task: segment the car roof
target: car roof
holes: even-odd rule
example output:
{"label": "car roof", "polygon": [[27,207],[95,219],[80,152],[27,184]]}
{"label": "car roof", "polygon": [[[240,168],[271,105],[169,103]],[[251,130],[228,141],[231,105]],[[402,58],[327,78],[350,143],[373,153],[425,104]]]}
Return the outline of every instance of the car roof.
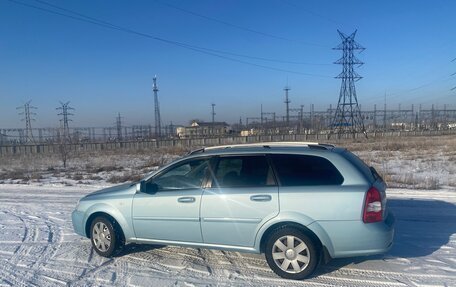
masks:
{"label": "car roof", "polygon": [[308,150],[310,149],[315,150],[332,150],[336,147],[334,145],[318,143],[314,142],[263,142],[261,143],[240,144],[213,146],[207,147],[195,150],[189,153],[189,155],[205,154],[209,154],[242,153],[254,153],[277,152],[298,152]]}

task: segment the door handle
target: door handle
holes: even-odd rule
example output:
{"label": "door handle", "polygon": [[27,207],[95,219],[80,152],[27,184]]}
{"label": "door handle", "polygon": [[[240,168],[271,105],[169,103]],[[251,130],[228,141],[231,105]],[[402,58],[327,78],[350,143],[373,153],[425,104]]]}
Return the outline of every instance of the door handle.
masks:
{"label": "door handle", "polygon": [[272,198],[271,195],[252,195],[250,198],[251,201],[258,201],[260,202],[271,201]]}
{"label": "door handle", "polygon": [[195,197],[179,197],[177,201],[181,203],[191,203],[195,202]]}

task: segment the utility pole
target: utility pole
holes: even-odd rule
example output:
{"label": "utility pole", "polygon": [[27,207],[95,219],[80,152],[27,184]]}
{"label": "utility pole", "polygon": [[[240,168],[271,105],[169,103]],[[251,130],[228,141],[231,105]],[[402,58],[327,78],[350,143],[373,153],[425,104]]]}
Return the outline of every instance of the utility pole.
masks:
{"label": "utility pole", "polygon": [[161,120],[159,102],[158,97],[158,93],[159,89],[158,89],[156,81],[157,81],[157,76],[155,75],[153,79],[153,88],[154,98],[155,118],[155,136],[159,138],[161,137]]}
{"label": "utility pole", "polygon": [[312,103],[310,106],[310,129],[312,130],[314,129],[314,125],[313,112],[314,106]]}
{"label": "utility pole", "polygon": [[62,126],[63,123],[63,137],[64,141],[66,141],[70,139],[69,126],[68,122],[73,120],[69,119],[69,116],[73,116],[75,114],[73,114],[68,111],[73,110],[75,109],[69,106],[69,102],[64,103],[60,102],[61,106],[55,109],[61,111],[58,115],[63,117],[60,120]]}
{"label": "utility pole", "polygon": [[388,130],[387,129],[387,127],[386,120],[387,122],[387,117],[386,112],[387,114],[386,106],[387,108],[386,99],[386,93],[385,91],[384,100],[384,108],[383,123],[384,131]]}
{"label": "utility pole", "polygon": [[117,140],[120,141],[122,140],[122,129],[121,116],[119,111],[117,118],[116,116],[116,122],[117,136]]}
{"label": "utility pole", "polygon": [[260,115],[261,121],[261,125],[263,125],[263,106],[261,103]]}
{"label": "utility pole", "polygon": [[[451,88],[450,91],[452,91],[456,90],[456,86],[455,86]],[[455,62],[456,60],[456,58],[455,58],[450,62]],[[456,73],[455,71],[453,74],[450,75],[452,76],[456,75]]]}
{"label": "utility pole", "polygon": [[33,135],[32,132],[31,121],[35,121],[35,119],[31,117],[37,114],[36,113],[32,111],[38,109],[35,107],[30,105],[31,101],[31,100],[27,102],[22,106],[15,108],[22,111],[18,114],[23,116],[25,117],[21,119],[21,121],[25,121],[26,125],[25,132],[25,143],[33,143],[34,141]]}
{"label": "utility pole", "polygon": [[288,85],[284,87],[285,95],[285,99],[284,103],[286,104],[286,123],[288,127],[289,125],[289,105],[291,102],[289,98],[289,90],[291,90],[291,89]]}
{"label": "utility pole", "polygon": [[436,129],[436,125],[437,127],[436,123],[435,116],[434,104],[432,104],[431,120],[431,127],[432,129]]}
{"label": "utility pole", "polygon": [[373,128],[375,132],[377,128],[377,111],[376,104],[374,104],[374,109],[373,124]]}
{"label": "utility pole", "polygon": [[216,113],[215,112],[215,108],[216,104],[214,103],[211,104],[212,110],[211,114],[212,116],[212,125],[214,125],[215,121],[215,117]]}
{"label": "utility pole", "polygon": [[341,44],[334,48],[336,50],[342,50],[343,56],[334,64],[341,64],[343,68],[341,73],[335,78],[342,79],[338,104],[332,124],[332,129],[334,133],[337,133],[339,138],[342,133],[351,133],[354,139],[356,133],[363,132],[367,138],[367,135],[358,102],[355,86],[355,82],[362,78],[359,74],[354,71],[354,65],[360,66],[364,63],[354,56],[354,51],[358,50],[362,52],[365,48],[354,40],[357,30],[348,36],[338,30],[339,35],[342,40]]}

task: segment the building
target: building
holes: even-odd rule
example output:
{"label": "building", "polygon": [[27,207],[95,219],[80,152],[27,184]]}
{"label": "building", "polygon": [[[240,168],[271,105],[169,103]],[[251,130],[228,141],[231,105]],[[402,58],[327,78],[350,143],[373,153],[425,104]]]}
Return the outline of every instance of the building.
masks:
{"label": "building", "polygon": [[178,127],[175,131],[180,139],[192,138],[217,137],[224,136],[231,133],[231,127],[225,122],[205,122],[193,121],[190,126],[186,127]]}

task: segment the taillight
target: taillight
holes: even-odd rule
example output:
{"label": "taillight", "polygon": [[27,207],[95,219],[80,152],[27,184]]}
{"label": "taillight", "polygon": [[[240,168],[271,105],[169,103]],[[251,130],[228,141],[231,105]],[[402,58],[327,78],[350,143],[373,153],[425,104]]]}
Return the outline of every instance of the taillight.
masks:
{"label": "taillight", "polygon": [[365,200],[363,215],[363,222],[365,223],[369,223],[378,222],[383,220],[383,210],[381,194],[375,187],[371,187],[367,192]]}

